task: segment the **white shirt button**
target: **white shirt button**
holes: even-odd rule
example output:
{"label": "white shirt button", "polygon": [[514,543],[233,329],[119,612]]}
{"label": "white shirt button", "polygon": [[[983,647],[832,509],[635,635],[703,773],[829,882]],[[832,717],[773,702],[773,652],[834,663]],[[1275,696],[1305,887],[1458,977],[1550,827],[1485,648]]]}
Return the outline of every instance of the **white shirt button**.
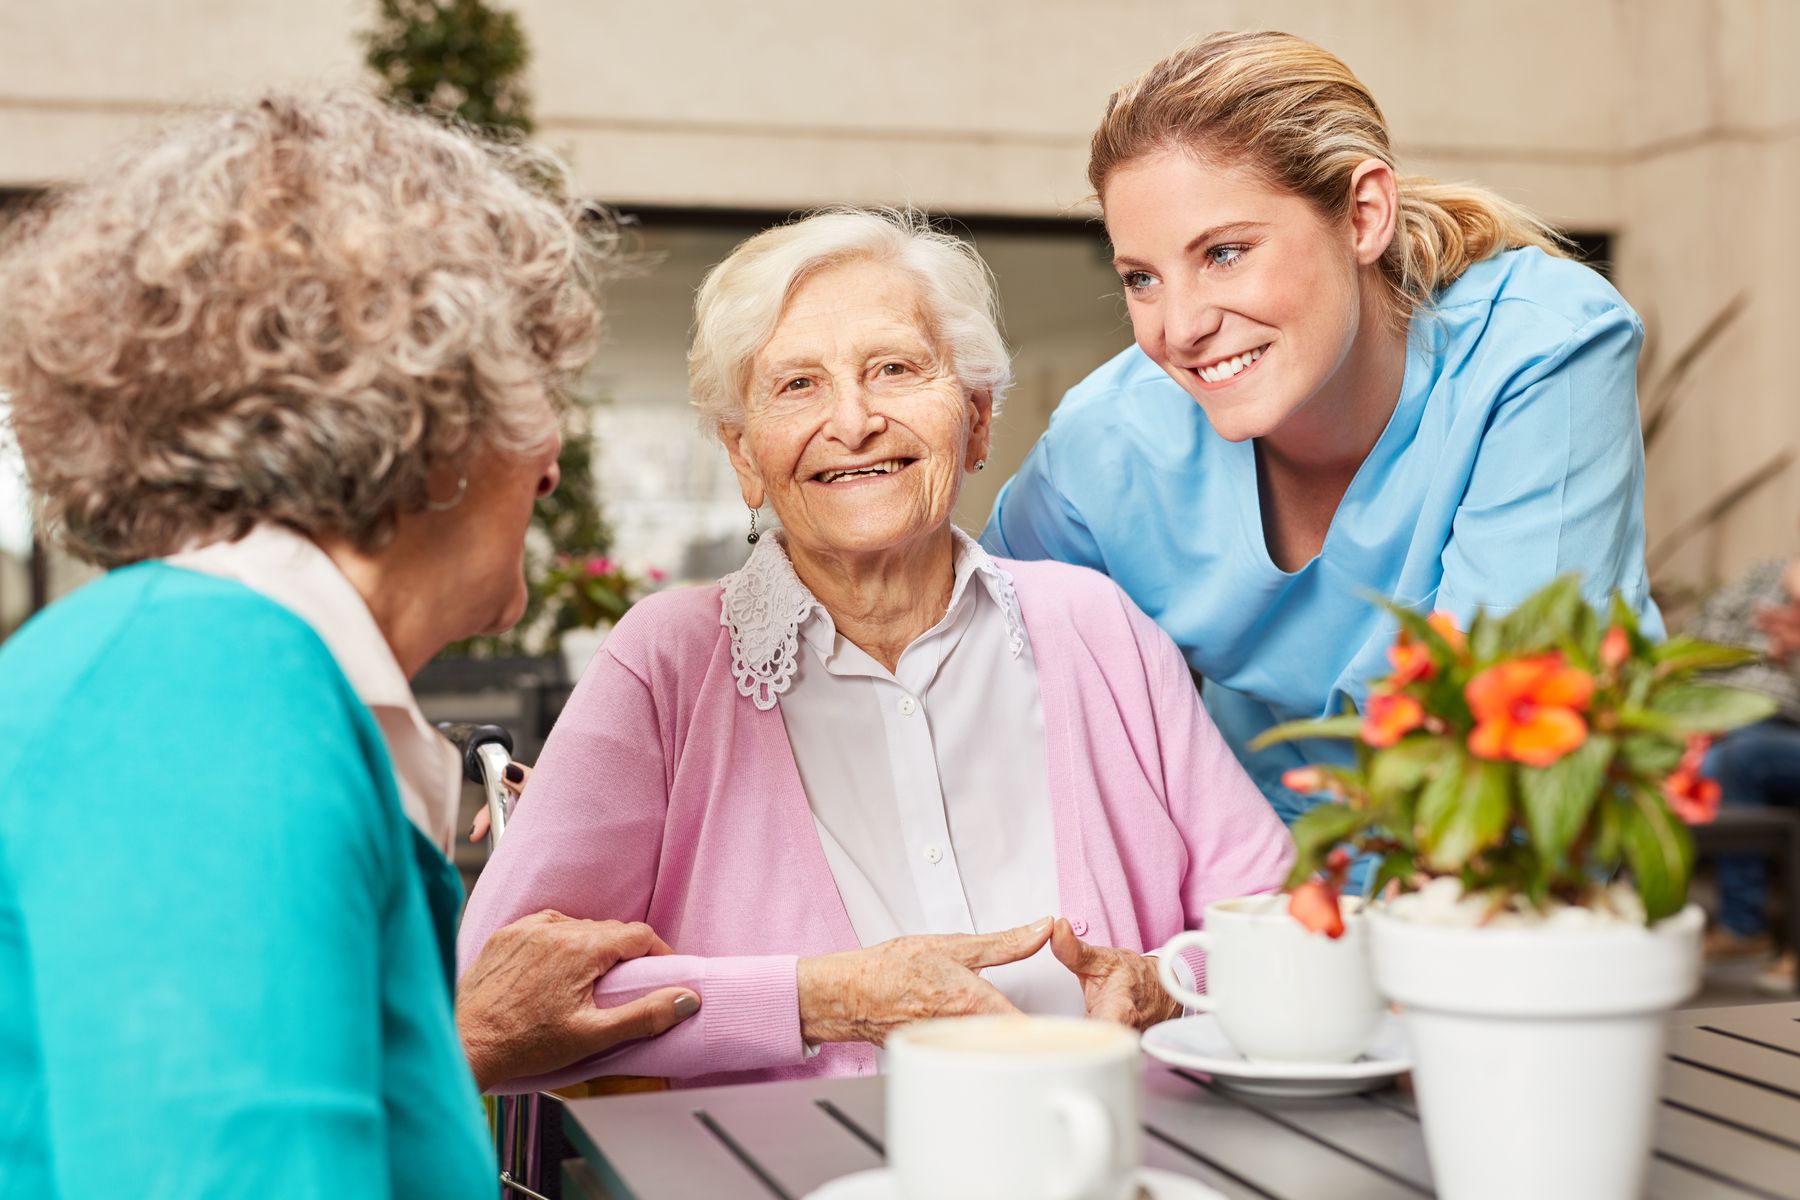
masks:
{"label": "white shirt button", "polygon": [[918,702],[911,695],[903,695],[898,702],[898,711],[905,716],[912,716],[918,710]]}
{"label": "white shirt button", "polygon": [[935,845],[926,847],[924,854],[927,861],[933,864],[941,862],[943,855],[942,849]]}

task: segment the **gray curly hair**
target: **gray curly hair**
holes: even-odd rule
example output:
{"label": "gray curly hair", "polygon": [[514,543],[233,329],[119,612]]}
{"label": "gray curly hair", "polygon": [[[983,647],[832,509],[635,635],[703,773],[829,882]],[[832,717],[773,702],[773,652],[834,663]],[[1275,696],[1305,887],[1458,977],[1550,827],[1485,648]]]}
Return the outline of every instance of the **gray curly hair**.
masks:
{"label": "gray curly hair", "polygon": [[383,545],[399,516],[424,506],[427,474],[440,465],[462,467],[477,450],[524,453],[554,436],[560,390],[592,354],[600,321],[595,292],[609,248],[608,227],[587,228],[579,209],[557,199],[561,167],[520,147],[481,143],[434,120],[347,90],[322,96],[276,94],[188,118],[81,184],[53,193],[10,229],[0,249],[0,391],[11,392],[11,423],[46,524],[73,553],[108,567],[168,553],[199,540],[238,537],[261,521],[348,538],[364,551]]}

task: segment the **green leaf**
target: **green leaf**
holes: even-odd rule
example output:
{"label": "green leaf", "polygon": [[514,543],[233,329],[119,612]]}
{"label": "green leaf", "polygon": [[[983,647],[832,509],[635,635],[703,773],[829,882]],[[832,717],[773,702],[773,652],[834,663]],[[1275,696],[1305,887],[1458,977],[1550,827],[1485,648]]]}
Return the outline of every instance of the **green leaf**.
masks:
{"label": "green leaf", "polygon": [[1545,768],[1522,767],[1519,772],[1521,798],[1528,831],[1545,870],[1559,870],[1572,843],[1586,825],[1617,746],[1611,737],[1592,735],[1581,746]]}
{"label": "green leaf", "polygon": [[[1476,853],[1499,842],[1512,822],[1511,771],[1509,764],[1465,757],[1460,771],[1442,770],[1421,795],[1418,818],[1424,828],[1428,863],[1437,871],[1461,870]],[[1448,777],[1449,787],[1439,786]]]}
{"label": "green leaf", "polygon": [[1487,663],[1502,654],[1503,621],[1485,612],[1478,611],[1472,621],[1468,633],[1470,653],[1477,663]]}
{"label": "green leaf", "polygon": [[1684,636],[1676,636],[1663,643],[1653,646],[1650,652],[1660,675],[1666,676],[1729,668],[1756,661],[1761,657],[1756,651],[1745,648],[1706,642]]}
{"label": "green leaf", "polygon": [[1572,574],[1560,577],[1530,596],[1503,620],[1500,641],[1502,651],[1512,653],[1547,648],[1572,636],[1575,632],[1576,614],[1584,607],[1578,575]]}
{"label": "green leaf", "polygon": [[1622,814],[1621,830],[1624,852],[1649,921],[1654,922],[1678,912],[1685,902],[1694,855],[1692,840],[1684,824],[1677,819],[1657,792],[1644,785],[1633,788],[1631,801]]}
{"label": "green leaf", "polygon": [[1610,603],[1609,614],[1609,625],[1623,628],[1630,638],[1635,649],[1641,644],[1641,637],[1636,610],[1626,601],[1621,593],[1615,592]]}
{"label": "green leaf", "polygon": [[1594,841],[1587,855],[1587,866],[1610,874],[1616,872],[1623,855],[1623,812],[1633,802],[1615,795],[1606,795],[1596,807],[1596,832]]}
{"label": "green leaf", "polygon": [[1275,744],[1310,739],[1352,739],[1358,737],[1361,729],[1361,717],[1355,714],[1347,714],[1333,717],[1289,722],[1269,728],[1255,738],[1248,747],[1253,751],[1259,751]]}
{"label": "green leaf", "polygon": [[1409,737],[1374,756],[1369,775],[1369,790],[1379,800],[1409,792],[1418,787],[1456,749],[1455,744],[1435,736],[1426,735]]}
{"label": "green leaf", "polygon": [[1371,815],[1340,804],[1326,802],[1311,808],[1296,819],[1290,829],[1296,848],[1296,858],[1286,886],[1293,887],[1310,879],[1332,849],[1369,825],[1373,819]]}
{"label": "green leaf", "polygon": [[1671,683],[1654,692],[1650,701],[1651,710],[1669,721],[1677,731],[1688,733],[1715,733],[1752,723],[1773,715],[1776,710],[1775,702],[1765,695],[1740,689],[1693,683]]}
{"label": "green leaf", "polygon": [[1416,856],[1404,850],[1394,850],[1385,855],[1378,867],[1369,890],[1370,896],[1379,896],[1390,881],[1399,881],[1403,889],[1407,887],[1418,869]]}
{"label": "green leaf", "polygon": [[1628,769],[1637,774],[1648,776],[1660,776],[1674,770],[1683,756],[1684,745],[1664,737],[1639,734],[1625,737],[1621,742],[1620,751],[1622,759]]}

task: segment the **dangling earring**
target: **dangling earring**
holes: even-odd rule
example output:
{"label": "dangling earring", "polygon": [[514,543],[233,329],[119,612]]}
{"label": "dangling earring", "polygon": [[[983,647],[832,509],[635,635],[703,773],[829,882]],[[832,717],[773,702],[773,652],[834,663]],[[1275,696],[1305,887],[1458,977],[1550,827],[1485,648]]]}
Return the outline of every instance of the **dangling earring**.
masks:
{"label": "dangling earring", "polygon": [[747,542],[753,546],[758,542],[760,535],[757,530],[757,518],[758,512],[756,508],[750,508],[751,522],[750,530],[747,536]]}
{"label": "dangling earring", "polygon": [[975,465],[975,470],[978,472],[984,470],[987,464],[987,460],[985,458],[977,461]]}

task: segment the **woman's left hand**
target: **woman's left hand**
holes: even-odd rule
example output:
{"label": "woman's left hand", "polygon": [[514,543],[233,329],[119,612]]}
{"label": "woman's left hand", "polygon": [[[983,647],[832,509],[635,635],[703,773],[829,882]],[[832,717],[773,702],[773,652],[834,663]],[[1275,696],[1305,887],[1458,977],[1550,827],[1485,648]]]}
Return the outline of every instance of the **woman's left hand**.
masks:
{"label": "woman's left hand", "polygon": [[1051,944],[1055,957],[1081,979],[1087,1017],[1112,1021],[1141,1030],[1182,1014],[1182,1006],[1162,988],[1155,959],[1119,948],[1090,945],[1078,939],[1067,919],[1058,918],[1052,931]]}

